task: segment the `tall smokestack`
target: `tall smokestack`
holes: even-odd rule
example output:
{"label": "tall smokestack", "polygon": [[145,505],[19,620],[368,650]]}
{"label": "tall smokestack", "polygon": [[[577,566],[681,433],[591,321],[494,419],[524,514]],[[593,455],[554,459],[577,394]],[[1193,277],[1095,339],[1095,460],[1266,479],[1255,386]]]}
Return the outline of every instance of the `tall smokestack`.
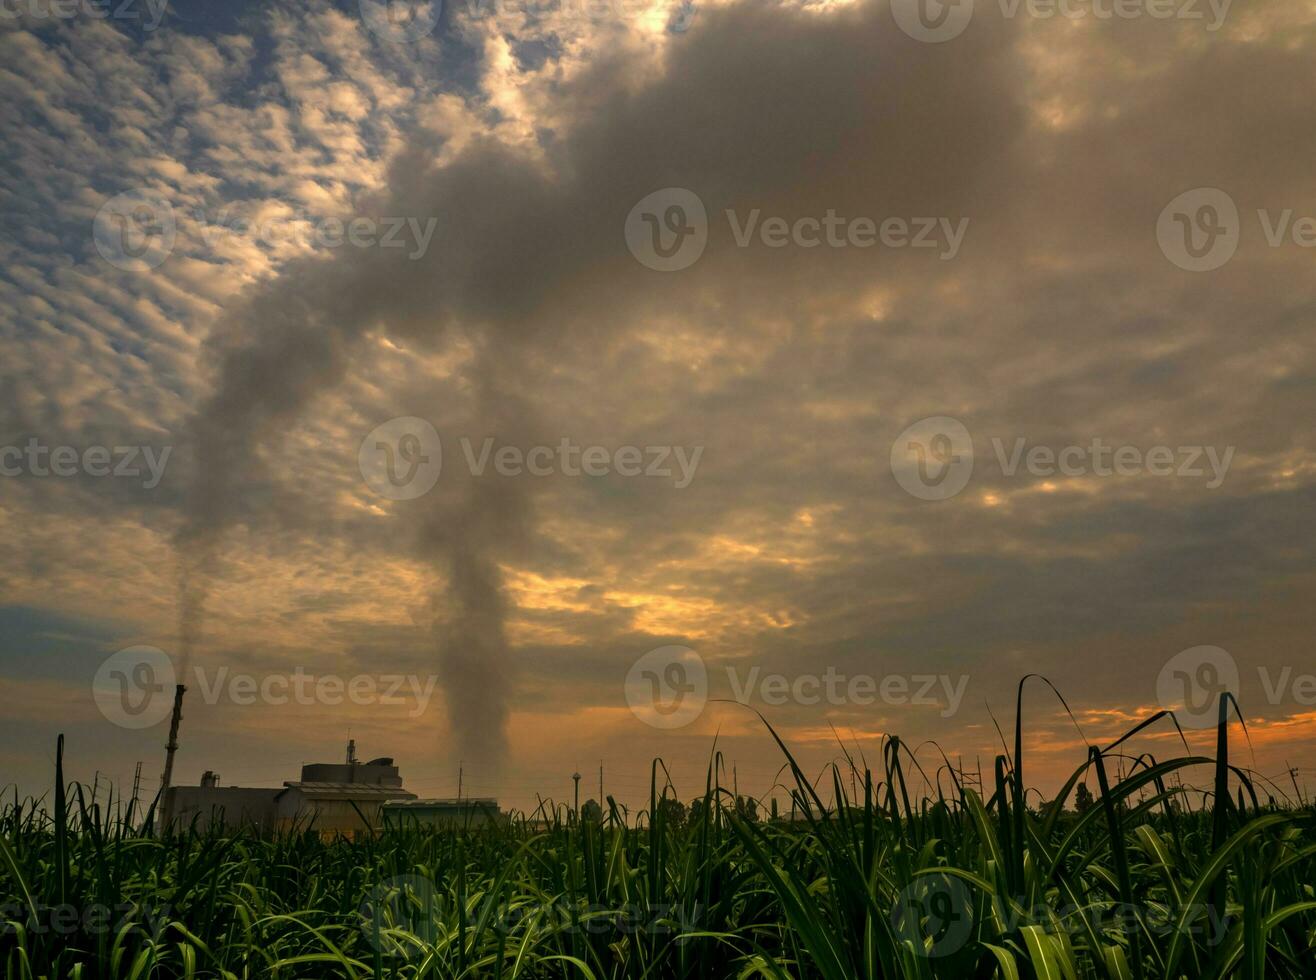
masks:
{"label": "tall smokestack", "polygon": [[168,740],[166,744],[166,755],[165,764],[161,779],[161,794],[160,817],[161,827],[167,829],[171,817],[169,795],[175,753],[178,747],[177,737],[181,718],[181,706],[186,687],[178,683],[175,690]]}

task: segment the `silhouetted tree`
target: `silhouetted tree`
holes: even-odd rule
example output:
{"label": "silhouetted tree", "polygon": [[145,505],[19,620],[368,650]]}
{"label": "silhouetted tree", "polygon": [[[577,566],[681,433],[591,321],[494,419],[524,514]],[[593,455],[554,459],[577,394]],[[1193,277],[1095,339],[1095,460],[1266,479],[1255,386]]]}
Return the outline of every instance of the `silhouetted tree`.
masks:
{"label": "silhouetted tree", "polygon": [[691,801],[688,808],[688,822],[692,825],[698,824],[704,817],[705,805],[705,799],[702,796]]}
{"label": "silhouetted tree", "polygon": [[1081,815],[1087,812],[1094,804],[1094,799],[1092,794],[1085,784],[1079,783],[1076,790],[1075,799],[1075,808],[1077,813]]}
{"label": "silhouetted tree", "polygon": [[687,820],[687,807],[676,798],[664,796],[658,803],[658,810],[667,826],[680,830],[685,827]]}

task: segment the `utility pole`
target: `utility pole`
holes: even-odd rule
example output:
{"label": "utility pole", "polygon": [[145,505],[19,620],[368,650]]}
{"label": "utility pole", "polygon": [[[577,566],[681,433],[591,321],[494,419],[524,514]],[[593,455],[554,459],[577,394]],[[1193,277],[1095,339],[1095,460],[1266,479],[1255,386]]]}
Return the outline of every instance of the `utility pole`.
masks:
{"label": "utility pole", "polygon": [[463,763],[459,760],[459,774],[457,796],[458,802],[460,802],[462,798],[463,780]]}
{"label": "utility pole", "polygon": [[575,812],[578,818],[579,816],[579,783],[582,775],[577,771],[572,776],[574,782],[575,792]]}
{"label": "utility pole", "polygon": [[1299,806],[1305,806],[1302,793],[1296,778],[1298,770],[1285,762],[1288,767],[1288,773],[1292,781]]}
{"label": "utility pole", "polygon": [[132,826],[135,814],[135,810],[139,796],[142,767],[142,761],[136,763],[132,795],[129,808],[128,821],[130,827]]}

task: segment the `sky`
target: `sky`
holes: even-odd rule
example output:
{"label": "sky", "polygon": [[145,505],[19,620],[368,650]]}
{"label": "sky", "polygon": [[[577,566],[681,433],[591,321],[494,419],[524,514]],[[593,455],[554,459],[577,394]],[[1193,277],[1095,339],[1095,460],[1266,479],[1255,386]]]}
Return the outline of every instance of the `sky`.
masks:
{"label": "sky", "polygon": [[137,761],[147,796],[158,788],[173,683],[187,685],[174,782],[278,786],[307,762],[391,756],[419,795],[483,794],[520,809],[599,790],[634,809],[645,804],[655,758],[687,799],[700,793],[714,751],[743,793],[770,796],[782,762],[769,723],[814,775],[847,756],[879,768],[884,739],[898,735],[935,783],[944,755],[987,774],[1013,733],[1018,682],[1033,673],[1022,700],[1026,774],[1045,797],[1098,746],[1163,708],[1178,709],[1183,737],[1164,719],[1128,746],[1159,757],[1209,745],[1218,690],[1237,695],[1234,760],[1265,775],[1267,792],[1316,785],[1313,312],[1316,233],[1316,3],[1183,0],[780,0],[459,0],[436,4],[4,0],[0,13],[0,340],[0,740],[0,786],[49,793],[60,732],[70,777],[130,792]]}

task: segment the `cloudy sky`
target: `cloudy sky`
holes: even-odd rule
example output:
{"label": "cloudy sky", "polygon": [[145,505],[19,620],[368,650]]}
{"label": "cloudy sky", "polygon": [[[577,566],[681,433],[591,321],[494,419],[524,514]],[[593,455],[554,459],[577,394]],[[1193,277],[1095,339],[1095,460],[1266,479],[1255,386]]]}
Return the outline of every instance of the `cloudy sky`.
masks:
{"label": "cloudy sky", "polygon": [[[1233,686],[1248,721],[1237,759],[1292,788],[1288,766],[1316,787],[1313,527],[1316,273],[1316,2],[1252,0],[910,1],[457,0],[439,5],[5,0],[1,14],[0,289],[0,667],[3,782],[46,793],[61,731],[74,777],[158,786],[173,678],[188,685],[176,782],[216,769],[226,784],[279,785],[307,761],[337,761],[350,735],[364,757],[392,755],[421,796],[477,792],[530,808],[539,794],[569,799],[573,769],[632,806],[646,798],[651,759],[663,758],[684,797],[698,793],[715,738],[745,792],[767,793],[782,759],[746,702],[779,728],[813,773],[847,751],[877,764],[886,734],[990,768],[1024,674],[1043,673],[1069,701],[1077,726],[1041,684],[1023,702],[1029,772],[1045,793],[1100,743],[1176,698]],[[1134,746],[1160,755],[1183,748],[1165,724]]]}

